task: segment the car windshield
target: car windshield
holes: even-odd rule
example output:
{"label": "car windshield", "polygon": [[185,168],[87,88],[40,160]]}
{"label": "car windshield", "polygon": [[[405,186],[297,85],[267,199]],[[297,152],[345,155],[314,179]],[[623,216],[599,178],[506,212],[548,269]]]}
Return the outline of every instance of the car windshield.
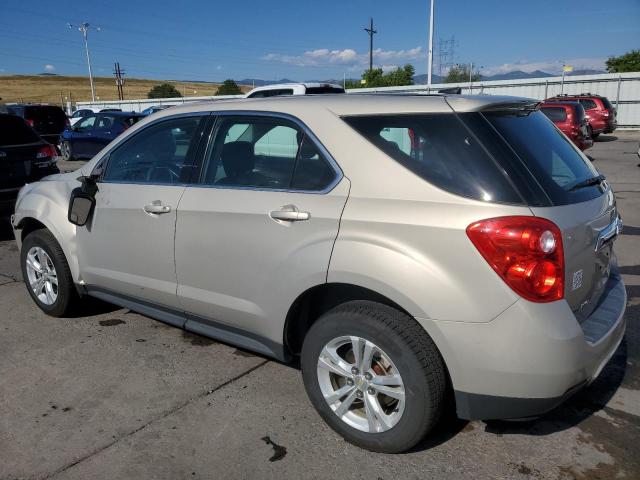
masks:
{"label": "car windshield", "polygon": [[28,126],[22,118],[14,115],[0,114],[0,146],[6,146],[28,144],[40,142],[40,139],[33,129]]}

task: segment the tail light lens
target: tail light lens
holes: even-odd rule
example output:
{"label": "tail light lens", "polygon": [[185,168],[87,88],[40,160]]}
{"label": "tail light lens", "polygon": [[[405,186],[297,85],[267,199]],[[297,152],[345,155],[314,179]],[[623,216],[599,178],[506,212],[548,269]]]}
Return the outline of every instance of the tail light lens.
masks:
{"label": "tail light lens", "polygon": [[510,288],[524,298],[534,302],[550,302],[564,298],[564,264],[562,239],[560,229],[552,222],[543,218],[520,216],[510,216],[482,220],[469,225],[466,230],[468,236],[479,252]]}
{"label": "tail light lens", "polygon": [[50,144],[49,144],[40,148],[37,153],[36,156],[37,159],[52,158],[56,156],[57,152],[54,146]]}
{"label": "tail light lens", "polygon": [[608,118],[610,116],[610,112],[607,110],[603,110],[602,112],[602,116],[606,118]]}
{"label": "tail light lens", "polygon": [[25,119],[26,123],[31,127],[35,126],[34,125],[34,120],[32,119]]}

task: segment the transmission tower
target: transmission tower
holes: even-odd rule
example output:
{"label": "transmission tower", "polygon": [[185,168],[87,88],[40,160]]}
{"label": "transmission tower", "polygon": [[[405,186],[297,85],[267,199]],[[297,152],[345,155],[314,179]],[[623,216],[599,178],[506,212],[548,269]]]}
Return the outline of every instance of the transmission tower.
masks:
{"label": "transmission tower", "polygon": [[438,59],[438,73],[441,78],[455,63],[455,52],[459,45],[453,34],[450,38],[447,39],[439,38]]}

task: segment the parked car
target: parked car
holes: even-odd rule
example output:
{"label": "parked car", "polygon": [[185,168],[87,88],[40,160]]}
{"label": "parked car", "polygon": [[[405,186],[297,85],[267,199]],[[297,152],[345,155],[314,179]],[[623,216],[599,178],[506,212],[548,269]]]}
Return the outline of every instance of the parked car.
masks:
{"label": "parked car", "polygon": [[589,135],[589,126],[584,109],[579,102],[568,102],[546,102],[542,104],[541,111],[581,150],[585,150],[593,146],[593,140]]}
{"label": "parked car", "polygon": [[143,115],[132,113],[112,112],[91,114],[83,118],[72,127],[65,129],[60,136],[60,143],[59,148],[63,159],[67,161],[77,159],[91,158],[120,134],[136,123]]}
{"label": "parked car", "polygon": [[58,172],[55,159],[56,152],[54,147],[40,138],[36,132],[21,117],[11,114],[0,114],[0,213],[12,212],[19,191],[26,183],[37,181],[46,176]]}
{"label": "parked car", "polygon": [[165,109],[170,108],[170,105],[155,105],[157,106],[152,106],[145,109],[141,111],[141,115],[149,115]]}
{"label": "parked car", "polygon": [[276,84],[257,87],[247,93],[246,98],[260,98],[277,96],[300,95],[323,94],[334,94],[345,93],[345,89],[338,85],[327,83],[287,83],[283,84]]}
{"label": "parked car", "polygon": [[63,110],[59,106],[47,105],[13,104],[8,107],[12,113],[21,117],[33,128],[40,137],[46,141],[55,145],[60,135],[66,127],[70,125],[69,120]]}
{"label": "parked car", "polygon": [[589,136],[595,139],[602,133],[612,133],[617,127],[617,120],[616,116],[617,112],[607,97],[587,93],[583,94],[573,95],[564,94],[545,100],[545,102],[558,101],[577,101],[583,106],[589,122],[590,129]]}
{"label": "parked car", "polygon": [[78,303],[77,295],[97,297],[177,326],[286,361],[299,357],[305,389],[322,418],[348,441],[377,452],[399,452],[411,448],[435,426],[448,400],[455,403],[456,414],[465,419],[526,418],[546,412],[595,379],[619,346],[625,331],[625,288],[617,268],[612,244],[621,227],[614,195],[604,177],[541,113],[535,100],[494,96],[410,96],[361,94],[197,103],[178,106],[134,126],[76,172],[23,188],[12,221],[27,289],[37,306],[51,316],[64,316]]}
{"label": "parked car", "polygon": [[86,117],[87,116],[92,115],[94,114],[93,110],[87,109],[79,109],[74,112],[69,118],[70,127],[71,126],[75,125],[78,121]]}

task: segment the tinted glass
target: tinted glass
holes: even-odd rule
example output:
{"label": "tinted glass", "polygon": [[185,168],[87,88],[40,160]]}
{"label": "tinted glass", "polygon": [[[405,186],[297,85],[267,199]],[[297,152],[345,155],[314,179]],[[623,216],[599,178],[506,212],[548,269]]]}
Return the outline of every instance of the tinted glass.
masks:
{"label": "tinted glass", "polygon": [[98,119],[96,125],[96,129],[101,130],[109,130],[114,124],[115,120],[113,116],[101,115]]}
{"label": "tinted glass", "polygon": [[110,154],[103,180],[110,181],[160,184],[174,184],[183,182],[193,168],[199,135],[195,135],[199,128],[200,117],[186,117],[164,121],[146,128],[135,134]]}
{"label": "tinted glass", "polygon": [[541,112],[526,114],[492,112],[483,114],[505,140],[542,186],[555,205],[581,202],[600,196],[602,192],[600,187],[595,186],[571,190],[574,185],[599,174],[591,163],[574,145],[546,120]]}
{"label": "tinted glass", "polygon": [[517,193],[499,167],[455,114],[413,114],[411,115],[384,115],[347,117],[343,119],[381,150],[402,165],[433,185],[455,194],[483,201],[519,204],[523,203],[521,196]]}
{"label": "tinted glass", "polygon": [[345,93],[345,89],[337,87],[323,86],[325,87],[310,87],[306,88],[306,94],[324,94],[341,93]]}
{"label": "tinted glass", "polygon": [[298,159],[295,169],[291,188],[297,190],[316,191],[320,191],[328,188],[335,179],[336,173],[323,156],[310,138],[305,136],[300,146]]}
{"label": "tinted glass", "polygon": [[204,170],[204,183],[211,185],[264,188],[289,189],[302,135],[294,124],[284,120],[261,117],[252,118],[244,117],[228,117],[221,120],[216,132],[216,137]]}
{"label": "tinted glass", "polygon": [[588,110],[597,108],[597,104],[592,100],[588,99],[580,99],[579,101],[582,106],[583,106],[585,110]]}
{"label": "tinted glass", "polygon": [[601,97],[600,99],[607,110],[612,111],[615,109],[607,97]]}
{"label": "tinted glass", "polygon": [[0,146],[19,145],[40,142],[40,139],[33,129],[28,126],[22,118],[14,115],[0,114]]}
{"label": "tinted glass", "polygon": [[542,107],[541,110],[548,118],[554,122],[561,122],[566,121],[567,117],[566,110],[562,107]]}
{"label": "tinted glass", "polygon": [[278,96],[284,96],[293,95],[293,89],[275,89],[271,90],[258,91],[254,93],[249,96],[249,98],[262,98]]}
{"label": "tinted glass", "polygon": [[86,117],[79,121],[78,121],[74,127],[74,130],[81,131],[85,131],[92,130],[97,118],[94,114],[90,116]]}

